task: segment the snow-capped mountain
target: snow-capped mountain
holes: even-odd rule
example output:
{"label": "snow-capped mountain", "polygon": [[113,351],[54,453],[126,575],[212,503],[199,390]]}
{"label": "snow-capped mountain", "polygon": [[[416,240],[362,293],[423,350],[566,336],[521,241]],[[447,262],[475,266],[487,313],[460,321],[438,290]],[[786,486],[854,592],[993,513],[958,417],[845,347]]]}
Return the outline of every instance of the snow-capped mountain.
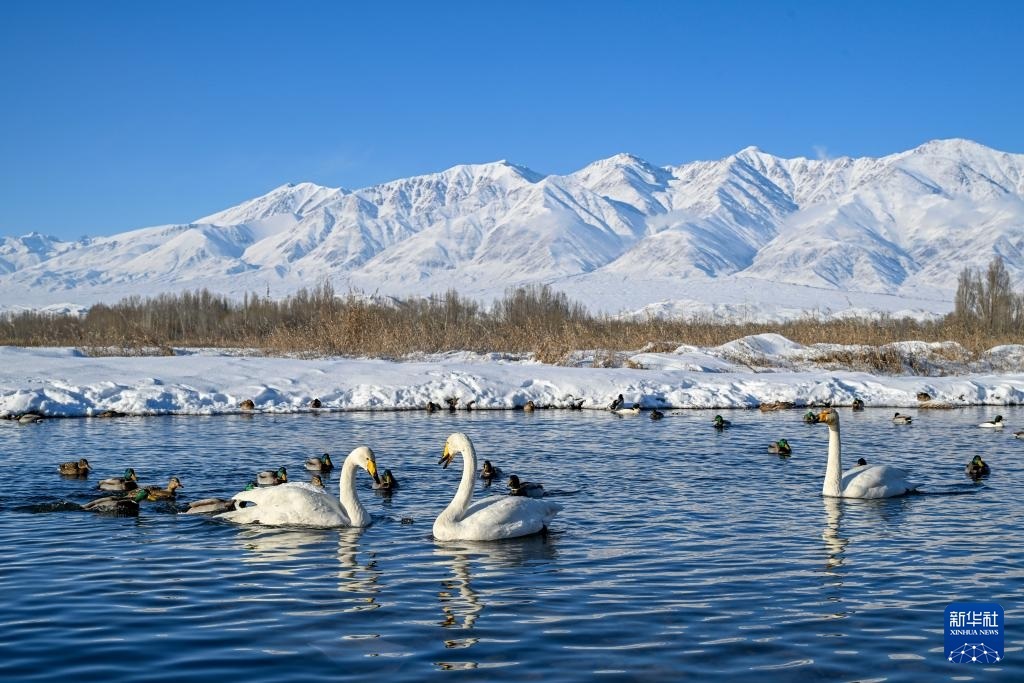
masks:
{"label": "snow-capped mountain", "polygon": [[569,175],[543,175],[507,162],[457,166],[443,172],[399,180],[359,190],[328,188],[309,183],[283,185],[260,197],[187,224],[160,226],[67,243],[36,234],[0,240],[0,305],[111,302],[123,296],[204,287],[234,295],[249,291],[279,295],[329,279],[337,289],[399,295],[422,295],[450,290],[485,299],[518,284],[546,282],[596,309],[612,312],[642,308],[653,313],[716,311],[753,315],[759,310],[949,310],[957,273],[965,266],[984,267],[994,255],[1002,255],[1018,289],[1024,281],[1024,155],[1003,153],[967,140],[940,140],[882,158],[783,159],[751,147],[723,159],[660,168],[627,153],[601,160]]}

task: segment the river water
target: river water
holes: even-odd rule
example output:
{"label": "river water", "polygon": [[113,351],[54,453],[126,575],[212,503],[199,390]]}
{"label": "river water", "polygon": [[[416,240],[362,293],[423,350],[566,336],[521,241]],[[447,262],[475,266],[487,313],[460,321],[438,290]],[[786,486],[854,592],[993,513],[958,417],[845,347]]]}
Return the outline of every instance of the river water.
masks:
{"label": "river water", "polygon": [[[802,423],[799,412],[728,411],[733,427],[716,432],[709,411],[674,411],[659,421],[592,411],[325,414],[51,420],[36,425],[0,424],[4,440],[0,486],[0,678],[20,681],[201,679],[339,681],[381,676],[396,681],[452,676],[468,680],[792,680],[859,681],[1024,680],[1024,549],[1022,545],[1024,442],[1011,434],[1024,426],[1024,408],[1001,409],[1011,427],[1003,432],[977,428],[994,410],[919,411],[912,426],[892,425],[889,410],[841,411],[845,467],[860,457],[912,471],[927,494],[880,501],[834,501],[821,498],[828,428]],[[138,517],[106,517],[75,509],[98,494],[95,483],[132,465],[144,483],[163,484],[174,474],[183,481],[177,507],[192,499],[236,493],[257,471],[286,465],[293,480],[307,480],[303,459],[329,451],[338,462],[360,443],[373,447],[379,467],[392,469],[402,487],[388,499],[373,491],[365,472],[358,475],[359,494],[375,518],[367,530],[246,528],[177,512],[174,504],[145,503]],[[445,437],[456,430],[468,434],[483,457],[524,479],[543,482],[548,496],[565,506],[546,535],[493,543],[438,543],[431,538],[431,522],[453,496],[462,468],[437,466]],[[950,664],[943,650],[944,607],[952,601],[998,602],[1006,611],[1006,659],[996,666]],[[95,471],[86,479],[63,478],[56,463],[87,456]],[[977,483],[964,476],[963,465],[978,453],[992,466],[992,475]],[[786,460],[767,453],[768,442],[787,437],[795,452]]]}

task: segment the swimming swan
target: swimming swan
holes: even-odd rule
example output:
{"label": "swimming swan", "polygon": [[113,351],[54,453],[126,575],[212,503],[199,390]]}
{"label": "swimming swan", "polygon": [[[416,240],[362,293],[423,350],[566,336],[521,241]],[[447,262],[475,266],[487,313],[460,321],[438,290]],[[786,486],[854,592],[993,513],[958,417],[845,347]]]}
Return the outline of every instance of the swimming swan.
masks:
{"label": "swimming swan", "polygon": [[254,489],[237,493],[233,498],[241,507],[215,516],[220,519],[247,524],[329,527],[364,527],[371,524],[371,516],[359,500],[355,488],[357,467],[364,469],[379,483],[374,454],[370,448],[362,446],[353,450],[346,458],[342,466],[339,482],[339,497],[335,498],[321,489],[305,482],[290,482],[271,487]]}
{"label": "swimming swan", "polygon": [[464,433],[453,433],[447,438],[440,462],[446,469],[457,453],[463,457],[463,473],[457,492],[448,507],[438,516],[433,525],[433,537],[440,541],[465,540],[475,541],[496,540],[524,536],[542,531],[562,507],[553,502],[525,497],[503,496],[492,496],[471,504],[477,471],[475,450],[469,438]]}
{"label": "swimming swan", "polygon": [[824,410],[817,416],[819,422],[827,424],[829,432],[828,458],[822,494],[829,497],[860,498],[885,498],[903,495],[916,489],[916,485],[907,481],[907,473],[901,469],[885,465],[871,465],[857,466],[842,474],[841,457],[840,432],[838,412],[830,408]]}

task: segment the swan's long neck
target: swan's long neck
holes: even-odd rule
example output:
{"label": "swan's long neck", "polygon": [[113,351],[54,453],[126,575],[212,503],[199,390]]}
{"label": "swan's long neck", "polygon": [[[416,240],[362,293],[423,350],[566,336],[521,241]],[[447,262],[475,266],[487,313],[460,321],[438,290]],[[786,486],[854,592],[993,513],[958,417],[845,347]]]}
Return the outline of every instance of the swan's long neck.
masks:
{"label": "swan's long neck", "polygon": [[841,461],[840,428],[838,424],[828,424],[829,440],[827,464],[822,492],[823,496],[839,497],[841,493],[841,476],[842,472]]}
{"label": "swan's long neck", "polygon": [[475,482],[476,464],[476,458],[473,446],[468,440],[458,442],[455,446],[463,459],[463,475],[457,491],[453,499],[441,515],[453,522],[457,522],[461,519],[472,499]]}
{"label": "swan's long neck", "polygon": [[339,480],[339,496],[341,505],[348,517],[352,526],[367,526],[370,521],[370,514],[358,499],[355,486],[356,474],[359,467],[357,463],[357,455],[354,451],[346,459],[343,465]]}

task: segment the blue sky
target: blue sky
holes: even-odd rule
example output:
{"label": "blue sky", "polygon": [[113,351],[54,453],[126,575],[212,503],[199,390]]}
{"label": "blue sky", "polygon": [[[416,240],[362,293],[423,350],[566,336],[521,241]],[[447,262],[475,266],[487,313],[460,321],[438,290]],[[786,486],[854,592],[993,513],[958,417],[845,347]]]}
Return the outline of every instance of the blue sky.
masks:
{"label": "blue sky", "polygon": [[288,181],[354,188],[467,163],[507,159],[543,173],[565,173],[624,150],[661,165],[720,158],[751,144],[781,156],[885,155],[937,138],[966,137],[1005,151],[1024,151],[1024,3],[864,2],[373,2],[64,2],[4,0],[0,13],[0,235],[19,235],[35,230],[69,239],[164,223],[185,222],[253,197]]}

